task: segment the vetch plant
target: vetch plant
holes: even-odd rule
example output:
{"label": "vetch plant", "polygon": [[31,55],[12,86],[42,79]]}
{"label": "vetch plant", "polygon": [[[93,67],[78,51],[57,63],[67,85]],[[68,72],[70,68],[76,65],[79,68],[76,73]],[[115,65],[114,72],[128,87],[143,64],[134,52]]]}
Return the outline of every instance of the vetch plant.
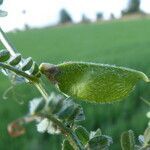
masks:
{"label": "vetch plant", "polygon": [[[75,103],[73,99],[82,100],[92,103],[113,103],[123,98],[128,95],[133,90],[135,86],[138,81],[142,80],[146,82],[150,82],[149,78],[142,72],[135,70],[127,68],[114,66],[114,65],[99,64],[86,62],[68,62],[61,64],[56,65],[47,63],[43,63],[39,66],[31,57],[23,58],[21,54],[14,48],[1,28],[0,29],[0,38],[1,42],[6,49],[0,50],[0,66],[1,72],[9,78],[13,85],[24,83],[29,83],[36,87],[39,92],[41,93],[41,97],[35,98],[29,102],[29,113],[25,116],[14,121],[8,125],[8,131],[12,137],[16,137],[21,135],[25,133],[24,125],[33,121],[37,121],[36,122],[37,131],[42,133],[46,132],[50,134],[61,134],[64,136],[64,140],[62,143],[62,149],[65,150],[108,150],[112,143],[113,143],[113,139],[107,135],[103,134],[99,128],[95,131],[88,132],[83,126],[77,124],[77,122],[83,121],[85,118],[83,109],[81,105]],[[122,133],[121,138],[121,146],[123,150],[130,150],[137,149],[142,150],[150,148],[150,129],[148,128],[144,131],[144,135],[139,136],[140,145],[136,145],[134,139],[134,134],[132,130],[127,131]],[[42,77],[44,74],[50,82],[58,89],[60,94],[57,94],[52,91],[49,95],[46,90],[42,85],[43,82]],[[0,16],[2,17],[6,15],[7,13],[3,11],[0,11]],[[0,0],[0,4],[2,4],[3,0]]]}

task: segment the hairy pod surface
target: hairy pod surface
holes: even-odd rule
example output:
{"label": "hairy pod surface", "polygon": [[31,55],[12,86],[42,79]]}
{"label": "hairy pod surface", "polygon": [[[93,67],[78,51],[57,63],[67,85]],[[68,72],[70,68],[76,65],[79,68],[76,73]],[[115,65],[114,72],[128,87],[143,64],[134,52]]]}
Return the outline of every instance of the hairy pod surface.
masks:
{"label": "hairy pod surface", "polygon": [[67,95],[77,99],[85,100],[89,102],[108,103],[114,102],[123,98],[129,94],[134,88],[134,87],[138,81],[142,79],[146,82],[150,82],[147,76],[143,73],[135,70],[122,67],[117,67],[113,65],[101,64],[90,63],[80,62],[67,62],[57,65],[53,65],[45,63],[40,65],[40,69],[42,73],[46,75],[52,83],[53,82],[58,87],[60,91]]}

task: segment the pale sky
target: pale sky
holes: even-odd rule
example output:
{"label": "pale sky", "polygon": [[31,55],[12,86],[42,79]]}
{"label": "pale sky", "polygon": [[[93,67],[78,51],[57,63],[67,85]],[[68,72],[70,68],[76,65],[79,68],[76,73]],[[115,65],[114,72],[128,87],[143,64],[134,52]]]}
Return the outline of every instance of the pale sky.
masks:
{"label": "pale sky", "polygon": [[[4,0],[4,2],[2,6],[1,5],[1,9],[8,11],[8,16],[3,18],[0,18],[0,25],[5,31],[9,31],[14,29],[16,28],[23,29],[25,23],[32,27],[40,27],[49,25],[53,25],[57,23],[59,18],[59,13],[60,9],[65,8],[69,13],[72,17],[74,22],[79,22],[81,19],[82,14],[84,14],[93,21],[96,19],[96,13],[99,12],[105,13],[104,14],[105,19],[109,19],[110,13],[113,13],[116,17],[120,17],[121,13],[121,9],[122,11],[127,5],[128,0]],[[145,11],[146,12],[150,13],[150,0],[141,0],[141,9]],[[26,14],[22,14],[22,10],[26,10]]]}

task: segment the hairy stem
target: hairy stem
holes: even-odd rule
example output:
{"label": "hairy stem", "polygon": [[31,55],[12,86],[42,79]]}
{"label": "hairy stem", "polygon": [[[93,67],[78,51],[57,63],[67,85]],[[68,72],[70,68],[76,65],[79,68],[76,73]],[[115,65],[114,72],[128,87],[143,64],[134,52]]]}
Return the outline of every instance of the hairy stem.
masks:
{"label": "hairy stem", "polygon": [[[65,126],[62,122],[57,119],[52,115],[43,114],[39,114],[39,116],[48,118],[50,120],[58,126],[62,132],[67,138],[70,143],[74,148],[76,150],[82,150],[84,149],[81,143],[80,142],[80,141],[74,132],[70,129]],[[48,100],[48,95],[45,90],[40,83],[34,83],[34,84],[42,95],[47,102]]]}
{"label": "hairy stem", "polygon": [[41,94],[46,101],[48,101],[48,95],[44,88],[43,87],[40,83],[39,81],[39,83],[35,82],[34,84],[35,86]]}
{"label": "hairy stem", "polygon": [[1,27],[0,28],[0,40],[5,47],[10,53],[13,57],[16,53],[18,51],[16,49],[11,43],[4,32],[3,31]]}
{"label": "hairy stem", "polygon": [[16,68],[5,63],[0,62],[0,67],[7,69],[17,74],[18,75],[23,77],[32,82],[38,82],[38,78],[37,78],[34,76],[28,74],[20,70],[19,70]]}
{"label": "hairy stem", "polygon": [[69,141],[71,145],[72,145],[75,150],[84,150],[83,146],[80,142],[80,141],[76,135],[77,134],[73,134],[75,133],[69,128],[65,126],[62,122],[57,119],[52,115],[42,114],[38,114],[38,116],[45,117],[52,121],[54,123],[59,127],[61,131]]}

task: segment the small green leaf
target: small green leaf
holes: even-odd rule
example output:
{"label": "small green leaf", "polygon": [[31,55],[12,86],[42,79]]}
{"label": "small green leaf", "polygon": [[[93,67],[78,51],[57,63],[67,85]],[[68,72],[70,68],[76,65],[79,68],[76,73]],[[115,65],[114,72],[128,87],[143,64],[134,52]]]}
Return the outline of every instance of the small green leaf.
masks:
{"label": "small green leaf", "polygon": [[84,145],[86,145],[89,139],[89,133],[84,127],[80,126],[78,126],[75,130],[75,132],[79,139],[82,143]]}
{"label": "small green leaf", "polygon": [[32,75],[34,75],[38,74],[39,70],[39,68],[36,62],[33,62],[33,65],[32,68],[33,66]]}
{"label": "small green leaf", "polygon": [[65,105],[59,113],[57,114],[60,119],[65,120],[63,119],[68,119],[73,112],[74,108],[74,104],[72,103],[73,104],[69,103],[67,104],[69,105]]}
{"label": "small green leaf", "polygon": [[4,17],[7,16],[8,13],[6,11],[0,10],[0,17]]}
{"label": "small green leaf", "polygon": [[150,144],[150,127],[149,127],[145,130],[144,135],[144,144],[146,145]]}
{"label": "small green leaf", "polygon": [[40,102],[35,110],[35,113],[37,113],[41,111],[42,111],[45,106],[46,102],[45,104],[45,100],[44,100],[40,101]]}
{"label": "small green leaf", "polygon": [[45,110],[49,115],[49,113],[54,115],[58,117],[57,118],[63,121],[66,121],[67,123],[67,124],[75,122],[84,120],[85,118],[83,111],[83,108],[79,105],[73,102],[72,99],[69,98],[65,99],[67,98],[61,95],[57,95],[57,97],[53,92],[49,97],[47,104],[46,105]]}
{"label": "small green leaf", "polygon": [[121,136],[121,144],[122,150],[134,150],[135,144],[134,138],[134,134],[132,130],[128,130],[130,131],[123,132]]}
{"label": "small green leaf", "polygon": [[19,63],[21,60],[21,54],[17,53],[19,54],[14,55],[16,56],[11,57],[10,61],[9,59],[9,64],[13,66],[16,66],[18,63],[19,65]]}
{"label": "small green leaf", "polygon": [[30,70],[32,66],[33,62],[32,58],[30,57],[25,60],[24,61],[22,65],[22,70],[25,71]]}
{"label": "small green leaf", "polygon": [[1,50],[0,53],[0,62],[4,62],[8,60],[10,58],[10,54],[9,51],[8,51],[4,49],[5,50]]}
{"label": "small green leaf", "polygon": [[30,114],[32,114],[32,115],[36,113],[41,112],[44,108],[46,104],[45,100],[42,98],[34,98],[34,99],[30,101],[30,106],[29,104],[30,108]]}
{"label": "small green leaf", "polygon": [[56,87],[58,87],[60,91],[67,95],[77,99],[86,100],[90,102],[107,103],[114,102],[123,98],[129,94],[134,88],[137,82],[142,79],[143,80],[147,82],[149,82],[149,80],[147,76],[143,73],[139,71],[134,70],[122,67],[117,67],[112,65],[100,64],[91,63],[77,62],[67,62],[69,63],[65,63],[57,65],[53,65],[45,63],[40,65],[40,69],[42,73],[46,75],[52,83],[55,83]]}
{"label": "small green leaf", "polygon": [[71,120],[77,121],[81,121],[85,120],[85,115],[84,117],[83,109],[80,105],[76,104],[74,104],[73,110],[69,117],[68,117],[67,121],[73,121]]}
{"label": "small green leaf", "polygon": [[82,107],[79,105],[72,102],[74,101],[65,100],[64,103],[63,107],[61,109],[57,114],[59,119],[64,120],[66,120],[68,123],[76,121],[81,121],[85,119]]}
{"label": "small green leaf", "polygon": [[49,101],[47,105],[47,109],[50,113],[54,114],[59,112],[62,108],[64,104],[65,103],[63,103],[65,98],[62,96],[63,97],[59,96],[54,97],[54,94],[53,94],[49,97]]}
{"label": "small green leaf", "polygon": [[97,136],[91,139],[90,140],[86,146],[86,149],[91,150],[108,150],[108,147],[111,146],[109,145],[113,143],[112,138],[108,136],[104,135],[100,135],[102,136]]}
{"label": "small green leaf", "polygon": [[75,150],[73,148],[70,144],[68,140],[64,140],[62,146],[62,150]]}
{"label": "small green leaf", "polygon": [[103,135],[102,134],[101,129],[98,128],[96,131],[91,131],[90,134],[90,139],[94,138],[95,137]]}

